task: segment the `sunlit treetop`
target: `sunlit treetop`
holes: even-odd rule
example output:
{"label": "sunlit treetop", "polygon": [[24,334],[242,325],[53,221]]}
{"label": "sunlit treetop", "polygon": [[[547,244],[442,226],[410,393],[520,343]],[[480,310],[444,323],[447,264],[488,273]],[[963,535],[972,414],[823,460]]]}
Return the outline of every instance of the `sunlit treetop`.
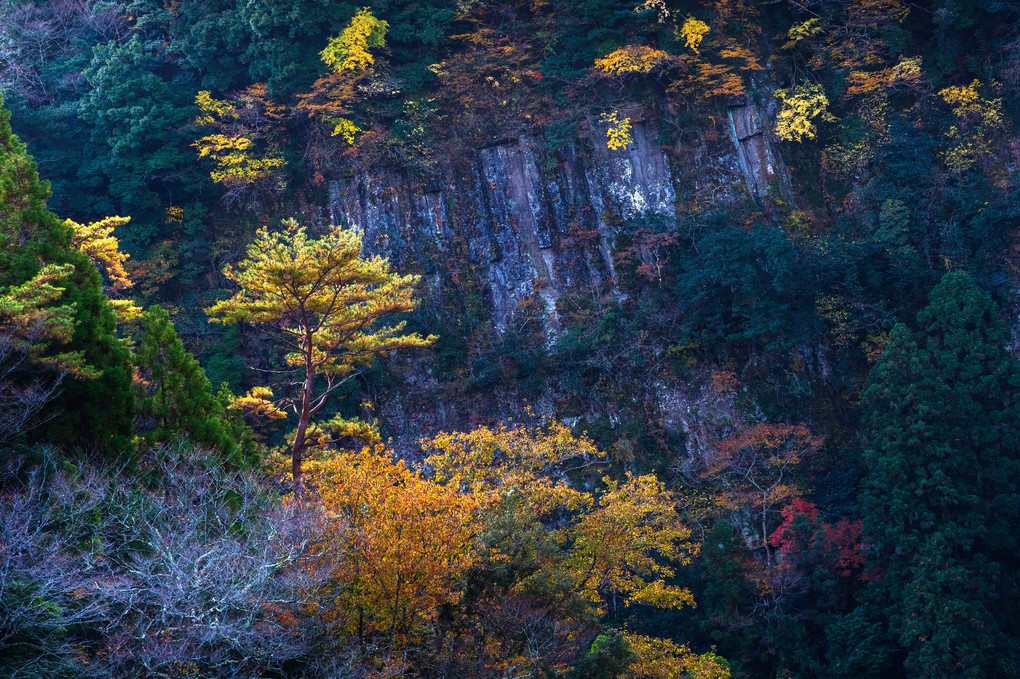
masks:
{"label": "sunlit treetop", "polygon": [[376,18],[368,8],[361,8],[339,36],[331,39],[327,46],[320,54],[322,61],[334,71],[360,71],[370,69],[376,63],[370,49],[383,47],[389,24],[385,21]]}
{"label": "sunlit treetop", "polygon": [[473,494],[489,496],[496,502],[507,491],[521,492],[534,502],[541,512],[564,506],[575,508],[587,501],[562,478],[556,478],[566,465],[573,464],[584,466],[602,461],[606,456],[585,436],[576,436],[563,424],[553,421],[540,430],[529,432],[525,427],[502,424],[496,428],[480,427],[468,433],[441,433],[425,443],[425,450],[431,453],[429,463],[437,481],[451,485]]}

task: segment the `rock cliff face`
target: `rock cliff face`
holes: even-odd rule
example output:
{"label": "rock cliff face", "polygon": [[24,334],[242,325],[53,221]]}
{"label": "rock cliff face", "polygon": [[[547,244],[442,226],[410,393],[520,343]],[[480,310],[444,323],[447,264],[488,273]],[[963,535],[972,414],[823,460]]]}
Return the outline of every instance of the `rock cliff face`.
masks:
{"label": "rock cliff face", "polygon": [[[774,192],[785,192],[785,175],[758,106],[749,98],[732,101],[726,110],[726,121],[711,120],[713,130],[676,131],[664,120],[634,122],[632,143],[626,150],[610,151],[599,139],[583,138],[568,147],[549,152],[539,141],[524,136],[476,150],[469,168],[444,167],[441,176],[425,182],[397,172],[364,173],[330,185],[330,216],[333,222],[352,224],[363,231],[367,250],[386,253],[397,265],[433,270],[456,239],[464,239],[470,260],[483,268],[495,328],[504,328],[522,300],[537,294],[545,304],[551,329],[555,332],[555,301],[567,290],[576,289],[614,277],[611,247],[620,223],[646,213],[674,216],[682,205],[734,204],[744,200],[767,201]],[[713,128],[726,126],[725,134]]]}
{"label": "rock cliff face", "polygon": [[779,157],[774,150],[769,129],[756,103],[748,97],[742,97],[729,102],[727,113],[731,136],[737,158],[748,189],[757,200],[767,200],[773,192],[788,195],[790,191],[788,175],[782,165]]}
{"label": "rock cliff face", "polygon": [[[706,209],[755,202],[766,205],[775,195],[787,192],[785,173],[765,121],[769,113],[749,98],[736,100],[696,130],[685,129],[661,117],[633,121],[633,143],[620,152],[606,149],[601,130],[557,150],[546,149],[540,140],[523,136],[475,150],[467,167],[445,167],[439,176],[426,181],[396,172],[364,173],[330,184],[330,219],[362,229],[366,250],[386,254],[399,269],[423,271],[434,283],[453,257],[467,258],[479,282],[496,332],[504,332],[526,300],[540,300],[544,310],[546,342],[552,344],[560,328],[556,305],[561,296],[604,282],[614,289],[613,241],[629,220],[648,215],[678,216]],[[410,366],[406,370],[402,402],[390,402],[382,414],[390,432],[407,432],[407,443],[430,430],[463,426],[467,415],[490,409],[477,403],[437,402],[433,382]],[[687,431],[696,426],[673,408],[661,409],[661,404],[694,403],[700,388],[691,384],[686,396],[649,397],[678,430]],[[541,414],[556,414],[550,390],[533,404]],[[513,413],[512,395],[490,407],[493,412]]]}

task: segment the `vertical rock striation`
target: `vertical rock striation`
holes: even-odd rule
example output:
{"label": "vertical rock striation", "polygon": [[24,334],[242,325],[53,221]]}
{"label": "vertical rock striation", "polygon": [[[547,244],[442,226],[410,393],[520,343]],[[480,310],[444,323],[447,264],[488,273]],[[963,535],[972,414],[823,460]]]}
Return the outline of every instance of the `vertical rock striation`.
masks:
{"label": "vertical rock striation", "polygon": [[582,288],[614,276],[612,244],[621,223],[645,213],[675,216],[678,203],[709,192],[712,201],[762,200],[780,184],[780,166],[754,103],[739,101],[728,107],[731,144],[662,145],[657,127],[645,121],[633,124],[633,142],[626,150],[614,151],[585,139],[551,152],[531,137],[510,139],[476,150],[468,167],[445,167],[439,177],[424,181],[396,171],[363,172],[330,184],[330,218],[362,229],[367,250],[388,254],[399,267],[433,271],[449,256],[453,242],[463,240],[469,261],[481,268],[495,328],[504,329],[522,301],[537,295],[546,309],[550,330],[555,330],[556,302],[565,291]]}

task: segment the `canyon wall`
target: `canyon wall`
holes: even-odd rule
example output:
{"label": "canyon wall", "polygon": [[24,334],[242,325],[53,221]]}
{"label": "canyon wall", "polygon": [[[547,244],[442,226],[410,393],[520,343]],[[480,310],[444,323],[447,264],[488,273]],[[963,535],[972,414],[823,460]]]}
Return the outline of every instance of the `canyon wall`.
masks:
{"label": "canyon wall", "polygon": [[[478,282],[496,334],[504,331],[528,301],[541,301],[546,345],[551,346],[561,328],[556,303],[564,295],[597,286],[616,295],[613,241],[630,220],[657,215],[671,219],[713,208],[756,208],[768,211],[769,202],[788,194],[788,180],[766,120],[775,113],[749,97],[736,99],[696,127],[685,128],[664,117],[633,118],[632,143],[624,150],[609,150],[604,143],[604,130],[597,130],[567,146],[549,150],[540,139],[522,136],[473,150],[469,163],[445,166],[437,176],[424,178],[393,171],[361,173],[329,184],[329,217],[333,222],[352,225],[363,231],[365,249],[388,256],[399,270],[423,272],[434,296],[441,271],[459,258],[468,262]],[[385,429],[397,435],[396,448],[407,454],[416,436],[440,429],[464,427],[469,417],[483,417],[489,412],[514,413],[526,402],[537,414],[565,416],[556,405],[556,385],[546,385],[540,396],[522,400],[511,386],[495,387],[464,402],[444,395],[427,368],[409,360],[402,371],[401,399],[387,399],[380,413]],[[690,413],[699,411],[697,403],[711,396],[702,379],[683,385],[660,383],[650,374],[647,397],[669,425],[690,435],[706,426]]]}

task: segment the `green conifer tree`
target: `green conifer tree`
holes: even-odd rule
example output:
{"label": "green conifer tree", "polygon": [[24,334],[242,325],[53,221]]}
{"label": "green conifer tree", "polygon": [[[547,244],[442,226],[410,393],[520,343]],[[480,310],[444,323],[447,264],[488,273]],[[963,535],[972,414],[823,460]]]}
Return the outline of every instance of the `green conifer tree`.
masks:
{"label": "green conifer tree", "polygon": [[48,183],[39,181],[36,165],[23,144],[11,131],[9,112],[3,109],[0,98],[0,289],[20,285],[32,279],[47,265],[70,265],[69,273],[61,284],[62,296],[53,303],[74,308],[74,334],[69,342],[52,350],[63,352],[79,352],[84,366],[92,369],[63,382],[60,394],[49,407],[58,416],[51,420],[45,430],[37,430],[47,441],[87,447],[96,446],[107,451],[125,450],[131,439],[133,414],[129,349],[116,337],[116,319],[113,308],[103,292],[101,276],[87,256],[72,246],[72,228],[45,208],[50,192]]}
{"label": "green conifer tree", "polygon": [[177,334],[166,310],[154,305],[143,314],[141,335],[135,361],[139,372],[139,419],[143,438],[150,444],[172,441],[185,436],[197,444],[216,450],[236,464],[254,461],[255,447],[250,429],[240,419],[228,417],[229,393],[225,391],[215,395],[201,365],[187,352]]}
{"label": "green conifer tree", "polygon": [[862,434],[867,471],[861,499],[866,537],[870,540],[875,579],[862,605],[845,627],[856,631],[857,675],[972,679],[1017,676],[1017,666],[1018,538],[1016,529],[1020,515],[1020,366],[1005,350],[1010,334],[990,296],[962,272],[946,274],[930,295],[930,305],[919,314],[916,333],[899,324],[893,331],[889,345],[872,372],[864,394],[865,419]]}

